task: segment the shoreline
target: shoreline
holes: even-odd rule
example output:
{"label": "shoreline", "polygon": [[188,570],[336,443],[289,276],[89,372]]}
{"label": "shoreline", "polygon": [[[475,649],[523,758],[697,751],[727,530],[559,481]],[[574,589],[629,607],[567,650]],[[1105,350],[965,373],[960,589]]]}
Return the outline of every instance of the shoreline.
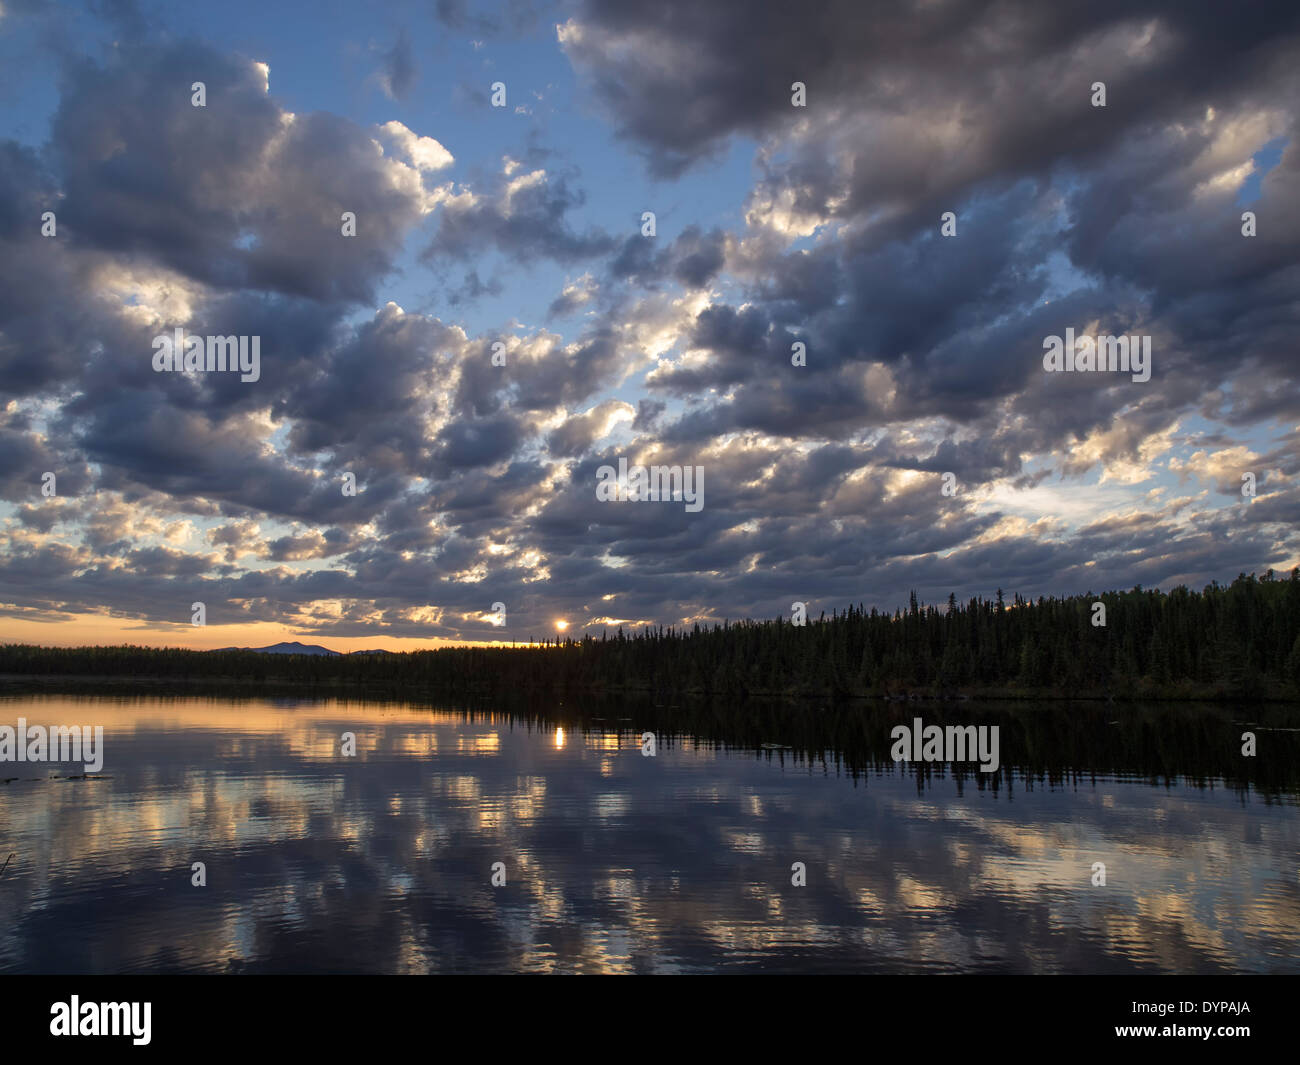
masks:
{"label": "shoreline", "polygon": [[0,694],[6,689],[102,686],[151,690],[170,687],[181,689],[224,688],[271,689],[307,693],[390,694],[394,696],[431,695],[474,699],[522,696],[541,697],[601,698],[642,697],[802,702],[817,701],[840,704],[871,703],[1054,702],[1133,704],[1190,702],[1212,704],[1240,703],[1300,706],[1300,699],[1282,694],[1233,694],[1217,689],[1205,691],[1131,689],[1123,693],[1064,691],[1047,689],[986,688],[937,691],[917,689],[880,693],[840,693],[797,691],[721,691],[640,687],[561,687],[541,686],[503,691],[496,687],[470,688],[409,683],[372,683],[335,680],[301,680],[289,677],[179,676],[160,674],[106,674],[0,673]]}

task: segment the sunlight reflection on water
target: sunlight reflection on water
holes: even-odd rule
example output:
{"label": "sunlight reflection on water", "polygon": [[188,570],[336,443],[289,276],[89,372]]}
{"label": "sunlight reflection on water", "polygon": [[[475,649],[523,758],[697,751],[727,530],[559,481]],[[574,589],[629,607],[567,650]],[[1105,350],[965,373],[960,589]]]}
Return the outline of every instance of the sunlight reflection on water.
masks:
{"label": "sunlight reflection on water", "polygon": [[[0,700],[0,722],[93,722],[106,728],[102,778],[69,781],[70,767],[4,763],[0,791],[0,857],[16,854],[0,883],[0,970],[8,972],[233,971],[918,971],[1298,971],[1300,827],[1294,797],[1269,803],[1231,791],[1100,777],[1094,782],[996,793],[939,780],[922,793],[905,773],[876,773],[855,781],[786,756],[661,741],[656,758],[642,757],[637,723],[592,730],[383,704],[254,700],[37,696]],[[1093,862],[1107,863],[1107,887],[1091,886]],[[792,863],[806,863],[807,887],[791,886]],[[339,755],[344,732],[356,734],[356,757]],[[190,885],[194,862],[206,865],[207,887]],[[495,862],[505,863],[506,885],[490,884]]]}

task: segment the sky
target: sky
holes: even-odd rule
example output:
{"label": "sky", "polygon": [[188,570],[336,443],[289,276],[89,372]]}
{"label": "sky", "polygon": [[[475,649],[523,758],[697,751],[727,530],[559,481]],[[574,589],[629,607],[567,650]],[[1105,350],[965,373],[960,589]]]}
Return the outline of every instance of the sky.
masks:
{"label": "sky", "polygon": [[[924,601],[1204,584],[1300,565],[1300,198],[1300,7],[1099,2],[612,0],[180,5],[109,0],[82,5],[0,0],[0,640],[58,645],[255,646],[292,638],[344,650],[496,642],[755,618]],[[158,368],[159,340],[181,335],[256,339],[258,373]],[[1065,335],[1145,338],[1149,373],[1053,369],[1044,356]],[[620,463],[694,472],[686,498],[640,499],[607,482]]]}

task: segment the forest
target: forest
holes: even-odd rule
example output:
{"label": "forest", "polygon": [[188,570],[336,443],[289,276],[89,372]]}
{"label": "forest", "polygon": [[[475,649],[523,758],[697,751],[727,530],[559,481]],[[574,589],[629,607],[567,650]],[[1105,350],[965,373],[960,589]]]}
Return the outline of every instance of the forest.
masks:
{"label": "forest", "polygon": [[[935,697],[1271,700],[1300,701],[1300,575],[1299,568],[1286,577],[1241,575],[1228,586],[1215,582],[1198,592],[1179,586],[1167,592],[1140,588],[1060,598],[980,597],[937,605],[911,602],[892,613],[852,606],[796,624],[782,618],[683,628],[647,627],[505,647],[454,647],[414,652],[317,656],[130,646],[58,648],[8,643],[0,648],[0,674],[13,677],[105,677],[422,691],[464,695],[645,693],[658,699],[684,695],[812,697],[822,699]],[[1095,603],[1105,604],[1102,624]]]}

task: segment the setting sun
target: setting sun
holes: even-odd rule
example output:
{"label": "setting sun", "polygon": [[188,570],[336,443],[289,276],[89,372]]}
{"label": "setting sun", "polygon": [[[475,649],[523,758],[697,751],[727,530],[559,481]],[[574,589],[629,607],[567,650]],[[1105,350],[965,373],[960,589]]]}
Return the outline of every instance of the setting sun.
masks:
{"label": "setting sun", "polygon": [[563,632],[568,628],[568,622],[565,620],[556,620],[555,625],[557,630]]}

